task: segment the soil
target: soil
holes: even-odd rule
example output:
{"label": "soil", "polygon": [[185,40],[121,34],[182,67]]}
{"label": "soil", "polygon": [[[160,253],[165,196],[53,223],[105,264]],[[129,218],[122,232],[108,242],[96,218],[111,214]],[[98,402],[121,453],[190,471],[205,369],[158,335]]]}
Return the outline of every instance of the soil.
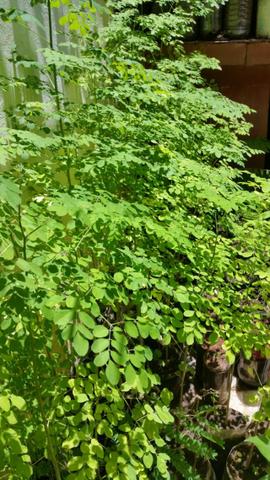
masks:
{"label": "soil", "polygon": [[253,449],[253,453],[250,462],[251,445],[246,445],[240,444],[232,450],[227,460],[227,474],[229,474],[228,479],[231,480],[254,480],[259,479],[265,474],[267,463],[259,453],[256,448]]}
{"label": "soil", "polygon": [[268,421],[262,421],[260,422],[252,421],[249,426],[248,429],[247,433],[247,437],[252,436],[259,435],[263,435],[270,427],[270,422]]}
{"label": "soil", "polygon": [[246,429],[250,421],[248,417],[246,417],[241,413],[235,410],[230,408],[228,414],[228,419],[227,416],[227,408],[222,406],[217,408],[207,416],[207,419],[217,426],[222,429],[222,431],[226,430],[241,431]]}

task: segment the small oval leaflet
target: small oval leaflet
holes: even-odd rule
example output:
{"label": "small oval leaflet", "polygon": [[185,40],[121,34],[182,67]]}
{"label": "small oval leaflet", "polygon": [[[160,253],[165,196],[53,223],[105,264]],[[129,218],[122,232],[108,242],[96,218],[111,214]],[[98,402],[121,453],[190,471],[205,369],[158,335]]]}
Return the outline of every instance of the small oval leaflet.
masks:
{"label": "small oval leaflet", "polygon": [[93,331],[93,333],[94,337],[99,338],[107,337],[109,333],[109,329],[102,325],[96,325]]}
{"label": "small oval leaflet", "polygon": [[114,279],[116,283],[121,283],[124,279],[124,277],[122,273],[120,272],[116,272],[114,275]]}
{"label": "small oval leaflet", "polygon": [[109,358],[109,352],[110,351],[106,350],[97,355],[94,360],[94,364],[98,367],[102,367],[103,366],[108,362]]}
{"label": "small oval leaflet", "polygon": [[146,468],[150,469],[152,467],[153,461],[153,456],[150,452],[146,454],[143,457],[143,461]]}
{"label": "small oval leaflet", "polygon": [[127,321],[125,324],[125,330],[130,337],[134,338],[138,338],[139,334],[137,327],[134,322]]}
{"label": "small oval leaflet", "polygon": [[89,346],[88,340],[83,337],[78,331],[73,340],[73,345],[74,349],[79,356],[84,356],[87,354]]}
{"label": "small oval leaflet", "polygon": [[114,362],[110,360],[107,365],[105,373],[108,380],[112,385],[117,385],[119,381],[120,377],[120,374],[119,369]]}
{"label": "small oval leaflet", "polygon": [[109,340],[106,338],[102,338],[94,341],[91,347],[91,350],[95,353],[99,353],[105,350],[109,345]]}
{"label": "small oval leaflet", "polygon": [[9,412],[10,408],[10,402],[8,397],[4,396],[0,396],[0,409],[1,409],[6,412]]}

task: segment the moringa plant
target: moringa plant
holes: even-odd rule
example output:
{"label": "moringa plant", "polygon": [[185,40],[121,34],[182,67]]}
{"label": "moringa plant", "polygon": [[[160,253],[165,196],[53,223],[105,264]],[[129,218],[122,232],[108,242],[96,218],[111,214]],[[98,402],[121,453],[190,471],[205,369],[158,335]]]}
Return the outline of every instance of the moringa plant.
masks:
{"label": "moringa plant", "polygon": [[[202,426],[193,427],[182,406],[171,408],[173,395],[166,386],[166,374],[170,360],[177,374],[189,349],[208,340],[211,344],[223,338],[230,364],[241,349],[248,358],[254,348],[269,354],[269,330],[265,321],[269,299],[269,182],[244,169],[245,162],[253,152],[243,139],[250,127],[245,117],[251,110],[230,100],[208,86],[202,75],[203,69],[219,69],[218,62],[197,53],[186,56],[181,41],[196,15],[207,14],[218,1],[120,0],[107,2],[110,19],[107,27],[96,29],[93,19],[95,4],[79,1],[74,14],[74,2],[62,1],[67,11],[60,23],[73,25],[70,40],[79,42],[81,55],[77,56],[55,47],[52,40],[43,51],[43,63],[14,57],[17,67],[23,62],[37,73],[6,79],[6,85],[15,81],[27,88],[35,87],[46,93],[44,102],[22,102],[9,112],[11,128],[3,130],[1,136],[1,243],[0,402],[1,444],[0,479],[37,478],[139,480],[153,479],[200,478],[195,466],[189,466],[186,451],[195,448],[197,456],[213,458],[214,453],[197,439],[210,438]],[[61,88],[61,81],[65,86],[74,85],[82,91],[81,102],[72,102]],[[57,8],[61,2],[49,1],[43,8]]]}

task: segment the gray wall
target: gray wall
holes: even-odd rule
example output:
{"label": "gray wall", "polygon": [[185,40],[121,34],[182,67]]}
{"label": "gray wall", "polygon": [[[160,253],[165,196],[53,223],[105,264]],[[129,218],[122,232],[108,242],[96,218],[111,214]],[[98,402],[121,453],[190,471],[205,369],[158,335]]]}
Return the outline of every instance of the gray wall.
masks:
{"label": "gray wall", "polygon": [[[46,5],[37,5],[33,7],[30,4],[30,0],[1,0],[0,5],[1,8],[16,8],[29,14],[35,18],[27,17],[25,22],[4,22],[0,19],[0,75],[10,77],[23,73],[23,67],[16,68],[10,60],[12,57],[12,51],[15,51],[20,55],[25,58],[42,62],[43,60],[41,49],[49,47],[49,33],[48,10]],[[23,101],[45,101],[49,99],[34,91],[29,91],[23,87],[15,86],[9,86],[6,90],[1,87],[0,94],[0,127],[6,126],[7,121],[5,110]],[[60,44],[69,40],[70,34],[67,27],[63,27],[59,25],[59,19],[64,13],[63,8],[52,8],[53,22],[53,39],[55,48],[59,49],[68,53],[79,54],[79,45],[80,41],[76,40],[78,48],[64,47],[60,47]],[[74,86],[59,84],[60,89],[65,89],[65,93],[71,101],[81,101],[81,92]],[[96,16],[99,29],[104,23],[104,14],[98,12]],[[33,71],[37,75],[37,70]],[[98,1],[101,5],[103,2]]]}

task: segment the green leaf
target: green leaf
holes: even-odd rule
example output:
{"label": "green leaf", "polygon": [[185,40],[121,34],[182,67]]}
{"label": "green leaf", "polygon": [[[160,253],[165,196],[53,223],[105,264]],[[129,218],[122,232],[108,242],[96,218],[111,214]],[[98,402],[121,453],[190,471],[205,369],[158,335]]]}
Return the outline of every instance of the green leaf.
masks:
{"label": "green leaf", "polygon": [[72,337],[74,333],[74,326],[73,324],[69,324],[62,330],[61,334],[61,338],[62,337],[64,341],[70,340]]}
{"label": "green leaf", "polygon": [[156,411],[159,417],[162,421],[163,423],[167,424],[172,423],[174,422],[174,418],[170,413],[167,407],[165,406],[161,407],[160,405],[156,405],[155,408]]}
{"label": "green leaf", "polygon": [[107,365],[105,373],[108,380],[112,385],[117,385],[120,379],[120,374],[119,369],[114,362],[110,360]]}
{"label": "green leaf", "polygon": [[93,333],[94,337],[99,338],[107,337],[109,334],[109,329],[102,325],[96,325],[94,328]]}
{"label": "green leaf", "polygon": [[256,446],[259,451],[264,458],[269,462],[270,462],[270,438],[264,435],[260,436],[256,436],[247,438],[246,441],[247,442],[251,443]]}
{"label": "green leaf", "polygon": [[71,295],[67,297],[65,302],[67,307],[70,308],[75,309],[73,308],[78,308],[79,304],[79,302],[78,298]]}
{"label": "green leaf", "polygon": [[76,471],[80,470],[83,466],[84,465],[84,461],[83,457],[73,456],[69,461],[67,466],[69,471]]}
{"label": "green leaf", "polygon": [[18,259],[17,259],[15,263],[17,267],[18,267],[23,271],[30,271],[31,269],[29,264],[30,263],[21,258],[20,258]]}
{"label": "green leaf", "polygon": [[9,316],[8,318],[5,318],[1,323],[1,330],[5,331],[6,330],[9,328],[12,322],[12,320]]}
{"label": "green leaf", "polygon": [[74,318],[75,318],[76,312],[73,310],[61,309],[63,310],[59,310],[55,311],[53,316],[54,320],[55,323],[62,328],[66,326],[68,323],[73,322]]}
{"label": "green leaf", "polygon": [[136,324],[132,322],[128,321],[126,321],[124,327],[125,330],[128,335],[132,338],[138,338],[139,334]]}
{"label": "green leaf", "polygon": [[17,209],[21,202],[20,194],[20,190],[18,186],[18,185],[11,180],[3,177],[0,177],[0,200],[7,202],[14,210],[18,210]]}
{"label": "green leaf", "polygon": [[104,289],[100,287],[94,286],[92,290],[92,293],[95,298],[95,299],[99,300],[103,299],[104,295],[105,295],[105,291]]}
{"label": "green leaf", "polygon": [[124,279],[124,277],[122,273],[120,272],[118,272],[114,274],[114,279],[116,283],[121,283]]}
{"label": "green leaf", "polygon": [[0,396],[0,409],[1,409],[6,412],[9,412],[10,408],[10,402],[8,397],[6,396]]}
{"label": "green leaf", "polygon": [[130,465],[127,465],[127,473],[128,477],[126,477],[130,480],[137,480],[138,476],[137,478],[137,473],[135,469],[132,465],[128,464]]}
{"label": "green leaf", "polygon": [[84,403],[88,401],[88,398],[86,394],[82,393],[80,393],[76,394],[78,393],[74,394],[75,398],[78,403]]}
{"label": "green leaf", "polygon": [[100,309],[98,303],[93,300],[92,301],[91,307],[90,309],[92,314],[95,318],[99,317],[101,312],[100,313]]}
{"label": "green leaf", "polygon": [[126,349],[124,349],[120,352],[122,353],[115,352],[117,351],[112,351],[111,354],[112,359],[118,364],[121,365],[125,365],[129,357],[129,356]]}
{"label": "green leaf", "polygon": [[137,383],[141,386],[142,390],[146,391],[149,385],[149,379],[147,373],[145,369],[141,369],[139,376],[139,383]]}
{"label": "green leaf", "polygon": [[12,394],[10,398],[12,405],[21,410],[25,409],[26,405],[26,403],[24,399],[22,397],[15,395]]}
{"label": "green leaf", "polygon": [[137,375],[135,370],[131,364],[129,363],[125,369],[125,373],[126,383],[130,386],[134,386],[134,383],[135,385]]}
{"label": "green leaf", "polygon": [[186,342],[188,346],[193,345],[194,341],[194,335],[195,334],[191,333],[189,334],[188,334],[186,338]]}
{"label": "green leaf", "polygon": [[89,343],[87,339],[78,332],[77,332],[73,340],[73,345],[74,349],[78,355],[82,357],[86,355],[88,351],[89,347]]}
{"label": "green leaf", "polygon": [[120,354],[121,355],[126,349],[127,340],[125,336],[123,335],[118,335],[116,339],[112,340],[112,342],[111,342],[114,349],[116,349]]}
{"label": "green leaf", "polygon": [[91,347],[91,350],[95,353],[99,353],[107,349],[109,345],[109,339],[101,338],[103,339],[98,339],[94,341]]}
{"label": "green leaf", "polygon": [[79,318],[80,320],[87,328],[92,329],[96,326],[95,322],[91,316],[85,312],[80,311],[79,314]]}
{"label": "green leaf", "polygon": [[94,364],[98,367],[102,367],[103,366],[108,362],[109,358],[109,352],[110,351],[106,350],[97,355],[94,360]]}
{"label": "green leaf", "polygon": [[90,452],[102,459],[104,458],[104,451],[103,446],[99,443],[97,439],[93,438],[91,441],[90,448]]}
{"label": "green leaf", "polygon": [[149,452],[150,453],[146,453],[143,457],[143,461],[146,468],[149,469],[152,467],[153,463],[153,455]]}
{"label": "green leaf", "polygon": [[232,351],[228,350],[226,352],[226,357],[230,365],[233,365],[235,361],[235,355]]}
{"label": "green leaf", "polygon": [[81,324],[77,325],[77,331],[81,333],[84,337],[90,340],[94,338],[93,337],[92,331],[89,330],[85,325]]}
{"label": "green leaf", "polygon": [[17,461],[13,460],[15,470],[18,475],[20,479],[30,479],[33,473],[31,465],[28,464],[24,462],[23,461],[22,459],[18,460],[20,458],[18,457],[17,456],[16,460]]}

